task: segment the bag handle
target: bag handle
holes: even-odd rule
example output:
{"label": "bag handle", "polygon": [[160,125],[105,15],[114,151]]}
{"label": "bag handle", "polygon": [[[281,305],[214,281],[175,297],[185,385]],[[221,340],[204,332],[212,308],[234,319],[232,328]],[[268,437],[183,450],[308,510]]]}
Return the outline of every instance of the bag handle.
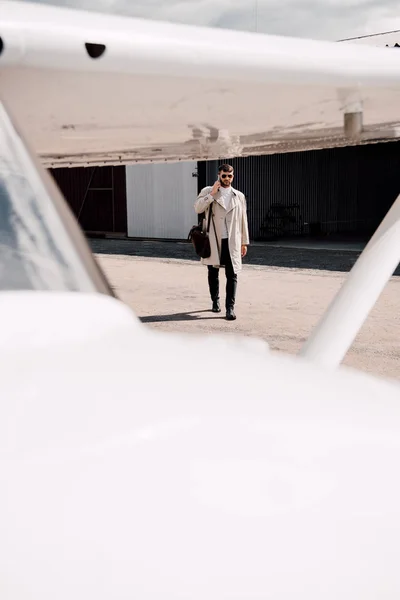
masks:
{"label": "bag handle", "polygon": [[220,262],[221,258],[221,254],[216,231],[215,224],[213,216],[213,212],[212,207],[214,202],[211,202],[209,206],[208,222],[207,227],[207,234],[209,234],[211,219],[212,217],[214,231],[217,247],[219,259]]}
{"label": "bag handle", "polygon": [[216,231],[214,219],[212,219],[213,221],[213,225],[215,237],[219,259],[219,263],[221,260],[221,254]]}
{"label": "bag handle", "polygon": [[207,234],[209,233],[211,220],[212,212],[212,207],[213,203],[214,202],[210,203],[209,208],[208,220],[207,229]]}
{"label": "bag handle", "polygon": [[210,225],[210,216],[212,216],[213,227],[214,231],[217,248],[219,259],[220,262],[221,260],[221,254],[216,231],[215,224],[212,212],[212,203],[211,202],[209,210],[209,215],[208,224],[207,233],[209,233]]}

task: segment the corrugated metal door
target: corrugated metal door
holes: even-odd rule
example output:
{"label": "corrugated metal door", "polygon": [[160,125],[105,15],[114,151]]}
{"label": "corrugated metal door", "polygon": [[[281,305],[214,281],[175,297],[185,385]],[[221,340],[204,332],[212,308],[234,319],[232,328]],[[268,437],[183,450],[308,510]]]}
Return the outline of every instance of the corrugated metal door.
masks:
{"label": "corrugated metal door", "polygon": [[129,166],[126,169],[127,199],[128,229],[128,236],[139,238],[178,239],[186,239],[190,228],[198,221],[193,207],[197,196],[197,162],[183,162],[170,164],[149,164]]}
{"label": "corrugated metal door", "polygon": [[127,234],[125,166],[108,166],[104,167],[57,168],[49,170],[84,231],[95,233],[116,233]]}
{"label": "corrugated metal door", "polygon": [[370,237],[400,192],[400,141],[377,144],[255,157],[224,159],[199,163],[199,187],[213,183],[217,176],[218,163],[229,162],[235,167],[235,186],[246,194],[250,234],[252,240],[268,240],[282,237],[337,234]]}

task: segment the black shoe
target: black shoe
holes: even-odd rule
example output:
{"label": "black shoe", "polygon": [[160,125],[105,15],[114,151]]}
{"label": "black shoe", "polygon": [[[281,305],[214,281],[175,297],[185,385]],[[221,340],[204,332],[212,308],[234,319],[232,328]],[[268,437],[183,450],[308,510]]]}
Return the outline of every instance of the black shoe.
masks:
{"label": "black shoe", "polygon": [[236,320],[236,316],[233,309],[232,308],[228,308],[226,312],[226,319],[230,321]]}
{"label": "black shoe", "polygon": [[218,300],[214,300],[216,301],[213,301],[212,310],[212,312],[216,313],[220,313],[221,311],[220,304]]}

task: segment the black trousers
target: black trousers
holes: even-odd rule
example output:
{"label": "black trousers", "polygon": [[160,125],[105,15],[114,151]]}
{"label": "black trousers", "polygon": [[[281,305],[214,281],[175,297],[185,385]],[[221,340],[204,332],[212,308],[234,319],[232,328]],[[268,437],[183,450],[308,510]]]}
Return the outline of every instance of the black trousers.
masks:
{"label": "black trousers", "polygon": [[[228,240],[223,238],[221,246],[221,266],[225,266],[226,282],[226,298],[225,305],[227,310],[234,308],[236,295],[237,283],[237,274],[234,273],[233,267],[229,250]],[[219,269],[212,266],[208,266],[208,280],[210,293],[212,301],[218,300],[220,299],[219,292]]]}

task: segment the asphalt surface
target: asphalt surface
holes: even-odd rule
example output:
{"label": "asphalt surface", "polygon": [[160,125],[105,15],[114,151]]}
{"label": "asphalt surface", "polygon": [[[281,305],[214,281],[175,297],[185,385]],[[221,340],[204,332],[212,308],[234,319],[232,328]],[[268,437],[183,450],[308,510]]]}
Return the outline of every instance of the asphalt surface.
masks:
{"label": "asphalt surface", "polygon": [[[349,272],[360,254],[360,251],[338,249],[336,250],[318,248],[314,250],[302,247],[297,248],[285,247],[269,244],[256,243],[250,245],[245,265],[254,265],[283,268],[310,269],[343,272]],[[185,242],[123,240],[113,239],[93,239],[89,241],[93,252],[103,254],[158,258],[167,259],[177,259],[185,261],[197,261],[192,245]],[[395,274],[400,277],[400,266]]]}

